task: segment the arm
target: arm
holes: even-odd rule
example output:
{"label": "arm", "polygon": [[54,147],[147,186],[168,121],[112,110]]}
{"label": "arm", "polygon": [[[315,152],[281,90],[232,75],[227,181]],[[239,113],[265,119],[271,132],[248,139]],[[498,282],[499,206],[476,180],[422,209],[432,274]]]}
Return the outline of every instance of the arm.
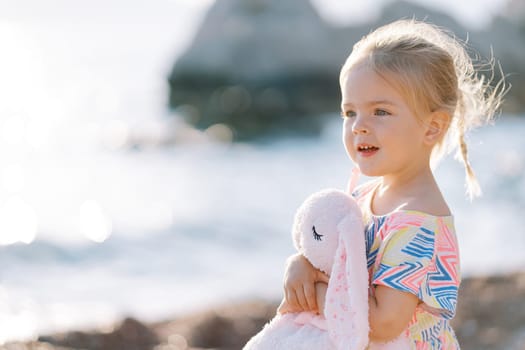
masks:
{"label": "arm", "polygon": [[380,342],[384,342],[392,340],[401,334],[405,330],[412,318],[419,301],[418,297],[411,293],[393,289],[389,287],[379,285],[375,287],[375,297],[369,296],[369,306],[370,340]]}
{"label": "arm", "polygon": [[285,269],[284,284],[284,299],[278,309],[279,313],[307,311],[318,311],[315,289],[315,282],[322,282],[328,283],[328,276],[315,268],[311,264],[305,257],[300,254],[295,254],[289,258]]}

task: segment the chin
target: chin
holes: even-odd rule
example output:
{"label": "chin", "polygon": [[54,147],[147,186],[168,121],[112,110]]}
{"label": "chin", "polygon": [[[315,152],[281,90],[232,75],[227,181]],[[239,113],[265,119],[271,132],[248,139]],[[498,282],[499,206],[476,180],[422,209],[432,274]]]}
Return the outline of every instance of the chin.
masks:
{"label": "chin", "polygon": [[384,172],[379,171],[379,169],[370,168],[364,167],[359,167],[361,174],[362,174],[369,177],[378,177],[384,175]]}

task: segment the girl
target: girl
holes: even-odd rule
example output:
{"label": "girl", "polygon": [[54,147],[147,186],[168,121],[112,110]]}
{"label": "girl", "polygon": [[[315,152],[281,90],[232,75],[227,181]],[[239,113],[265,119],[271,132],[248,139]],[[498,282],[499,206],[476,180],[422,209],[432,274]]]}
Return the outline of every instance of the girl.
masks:
{"label": "girl", "polygon": [[[402,334],[409,338],[412,349],[460,349],[450,323],[455,313],[460,276],[458,247],[452,214],[438,187],[431,169],[443,154],[456,149],[465,167],[467,180],[467,192],[471,198],[479,194],[479,188],[468,158],[464,135],[471,128],[490,121],[499,105],[504,91],[502,81],[493,90],[484,79],[475,72],[472,62],[461,43],[444,31],[430,24],[413,20],[401,20],[382,27],[358,41],[339,74],[342,93],[343,140],[348,155],[363,174],[378,178],[361,186],[353,193],[364,213],[366,246],[370,283],[369,309],[370,339],[374,342],[387,342]],[[317,310],[316,286],[327,281],[326,276],[312,267],[304,257],[296,255],[289,259],[285,275],[285,298],[278,312]]]}

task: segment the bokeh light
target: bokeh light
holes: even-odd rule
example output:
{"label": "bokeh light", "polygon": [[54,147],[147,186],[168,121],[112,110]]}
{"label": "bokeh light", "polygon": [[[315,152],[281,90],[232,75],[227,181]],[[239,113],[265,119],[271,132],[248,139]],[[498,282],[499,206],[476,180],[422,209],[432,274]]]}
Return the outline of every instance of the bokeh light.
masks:
{"label": "bokeh light", "polygon": [[94,200],[87,200],[80,206],[80,224],[81,230],[85,237],[94,242],[99,243],[103,242],[112,234],[112,224],[110,220],[106,215],[98,202]]}
{"label": "bokeh light", "polygon": [[210,137],[211,141],[216,141],[224,143],[231,143],[233,139],[233,132],[231,128],[225,124],[219,123],[213,125],[206,129],[205,134]]}
{"label": "bokeh light", "polygon": [[20,242],[28,244],[34,240],[37,232],[37,216],[35,211],[28,203],[18,196],[10,196],[0,207],[0,245],[6,245]]}
{"label": "bokeh light", "polygon": [[127,144],[129,137],[129,127],[127,123],[121,120],[110,120],[105,126],[103,130],[102,139],[103,144],[110,150],[117,150],[123,148]]}

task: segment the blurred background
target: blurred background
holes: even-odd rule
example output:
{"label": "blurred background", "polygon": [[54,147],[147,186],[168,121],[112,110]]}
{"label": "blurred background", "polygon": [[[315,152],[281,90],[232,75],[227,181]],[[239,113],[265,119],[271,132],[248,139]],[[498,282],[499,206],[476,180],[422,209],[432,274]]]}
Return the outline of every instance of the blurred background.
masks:
{"label": "blurred background", "polygon": [[255,298],[278,300],[281,292],[284,261],[293,251],[289,230],[295,210],[307,195],[324,187],[344,188],[351,166],[340,140],[338,71],[355,41],[378,25],[400,18],[426,19],[445,26],[470,44],[473,53],[490,60],[492,51],[512,87],[496,124],[472,133],[469,142],[472,160],[485,195],[471,204],[464,193],[462,165],[450,157],[437,168],[437,177],[455,215],[465,277],[522,271],[525,266],[525,236],[519,220],[525,208],[525,118],[525,86],[523,60],[525,56],[525,2],[521,0],[421,0],[412,2],[311,0],[276,1],[264,0],[88,0],[0,0],[0,342],[32,338],[39,334],[89,327],[107,327],[128,314],[150,322],[216,305]]}

